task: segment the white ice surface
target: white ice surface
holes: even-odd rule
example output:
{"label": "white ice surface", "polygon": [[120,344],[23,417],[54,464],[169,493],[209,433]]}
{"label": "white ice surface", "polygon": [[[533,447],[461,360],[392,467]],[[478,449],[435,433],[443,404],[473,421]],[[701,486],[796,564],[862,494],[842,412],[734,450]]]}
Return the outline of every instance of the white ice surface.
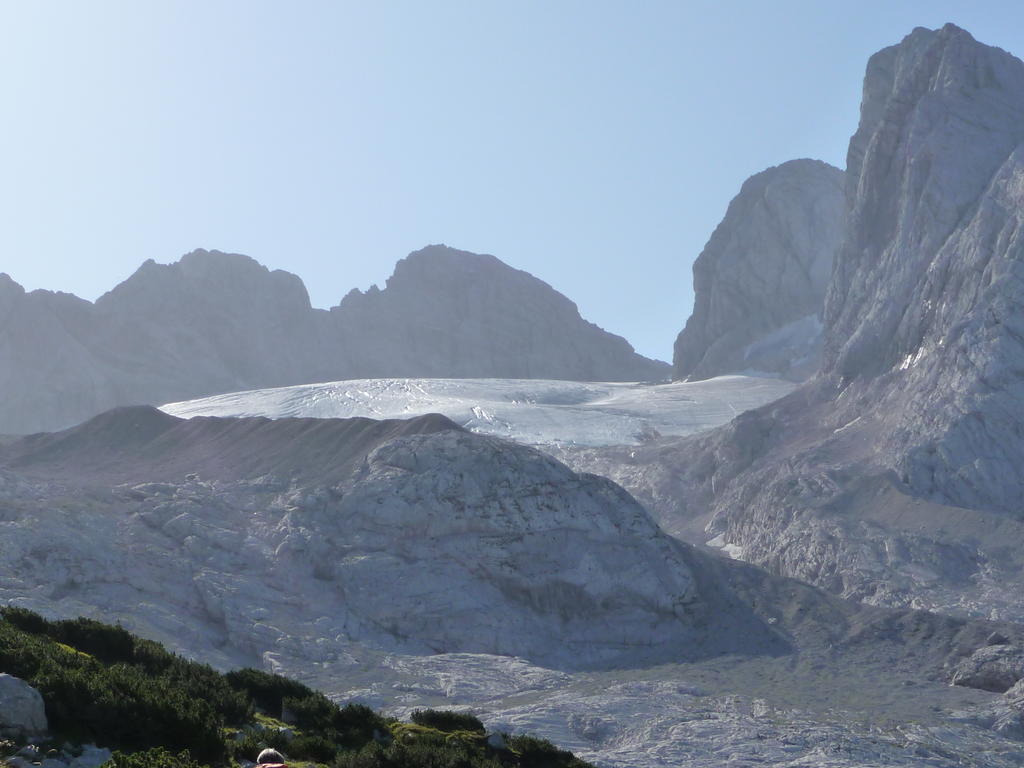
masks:
{"label": "white ice surface", "polygon": [[574,445],[589,446],[637,444],[659,436],[679,436],[706,430],[726,422],[742,412],[784,396],[796,385],[780,379],[733,375],[703,381],[662,384],[581,382],[509,379],[365,379],[241,392],[164,405],[161,410],[179,417],[205,416],[332,417],[408,418],[427,413],[441,413],[470,430],[536,445]]}

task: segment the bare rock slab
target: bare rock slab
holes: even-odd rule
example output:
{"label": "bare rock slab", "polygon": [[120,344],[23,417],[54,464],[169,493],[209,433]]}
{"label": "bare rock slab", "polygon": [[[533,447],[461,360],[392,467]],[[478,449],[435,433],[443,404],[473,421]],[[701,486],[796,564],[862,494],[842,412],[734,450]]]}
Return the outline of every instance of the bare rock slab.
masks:
{"label": "bare rock slab", "polygon": [[3,673],[0,677],[0,734],[19,737],[41,735],[49,729],[43,700],[41,694],[27,683],[19,678]]}

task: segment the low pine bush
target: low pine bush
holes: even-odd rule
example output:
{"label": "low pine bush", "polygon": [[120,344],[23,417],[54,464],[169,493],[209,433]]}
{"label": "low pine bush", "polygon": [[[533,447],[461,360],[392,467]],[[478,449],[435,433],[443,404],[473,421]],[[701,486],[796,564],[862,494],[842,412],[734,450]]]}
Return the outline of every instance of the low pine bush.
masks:
{"label": "low pine bush", "polygon": [[588,764],[578,759],[570,752],[559,749],[549,741],[525,735],[509,737],[508,745],[518,755],[520,768],[592,768]]}
{"label": "low pine bush", "polygon": [[284,698],[303,699],[314,695],[314,691],[299,682],[277,675],[250,668],[245,668],[229,672],[224,676],[227,682],[234,690],[242,692],[252,699],[260,710],[277,719],[281,719]]}
{"label": "low pine bush", "polygon": [[485,728],[482,722],[475,716],[469,713],[462,713],[429,709],[412,711],[411,720],[416,724],[446,732],[462,731],[485,732]]}
{"label": "low pine bush", "polygon": [[[93,743],[117,750],[105,768],[218,768],[255,757],[263,748],[273,747],[294,760],[341,768],[588,768],[586,763],[542,740],[522,736],[509,739],[510,750],[496,750],[487,745],[483,723],[472,714],[425,709],[412,713],[413,725],[389,721],[367,707],[355,704],[340,707],[322,694],[292,680],[247,668],[223,675],[209,667],[174,655],[158,644],[135,637],[122,628],[86,619],[51,622],[25,609],[0,608],[0,671],[22,678],[42,693],[50,726],[58,738]],[[254,721],[257,706],[276,720],[286,716],[294,728],[265,727]]]}
{"label": "low pine bush", "polygon": [[208,768],[192,759],[188,750],[175,755],[160,747],[128,754],[117,750],[102,768]]}

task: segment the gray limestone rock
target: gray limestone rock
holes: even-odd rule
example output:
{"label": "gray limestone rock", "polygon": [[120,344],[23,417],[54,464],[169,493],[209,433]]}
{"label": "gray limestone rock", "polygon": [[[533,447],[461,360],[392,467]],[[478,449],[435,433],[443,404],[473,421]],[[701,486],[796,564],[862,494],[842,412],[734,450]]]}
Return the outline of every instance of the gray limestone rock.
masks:
{"label": "gray limestone rock", "polygon": [[[1018,468],[1024,463],[1024,336],[1020,327],[1024,285],[1021,269],[1024,179],[1020,142],[1024,139],[1024,64],[1005,52],[979,44],[952,24],[938,31],[917,29],[900,44],[871,57],[866,78],[861,124],[850,145],[847,187],[851,207],[825,309],[826,342],[821,376],[758,418],[768,427],[763,451],[720,498],[715,526],[757,562],[771,562],[785,572],[813,561],[807,541],[839,542],[823,552],[816,580],[843,579],[851,570],[837,561],[844,539],[854,551],[868,541],[867,520],[896,538],[879,562],[877,584],[897,575],[904,564],[930,569],[932,582],[976,587],[987,582],[991,599],[1001,585],[1012,591],[1015,553],[1003,550],[1007,541],[1019,542],[1024,480]],[[919,545],[945,547],[963,554],[928,558]],[[810,534],[834,518],[841,535],[823,537]],[[928,588],[910,583],[904,594],[923,593]]]}
{"label": "gray limestone rock", "polygon": [[1015,701],[1018,696],[1009,694],[1016,684],[1024,678],[1024,649],[1008,645],[982,647],[959,663],[955,669],[951,679],[953,685],[976,688],[997,693],[1006,693],[1008,700]]}
{"label": "gray limestone rock", "polygon": [[0,673],[0,735],[23,737],[33,737],[46,733],[48,726],[43,699],[39,692],[23,680],[5,673]]}
{"label": "gray limestone rock", "polygon": [[868,399],[876,412],[887,414],[878,448],[912,493],[941,503],[1018,514],[1023,512],[1024,478],[1018,470],[1024,457],[1024,320],[1020,309],[1024,300],[1024,146],[1024,63],[1004,51],[979,44],[964,31],[949,25],[938,31],[917,29],[900,44],[876,54],[869,63],[861,125],[850,143],[848,182],[851,204],[848,230],[826,304],[826,349],[823,369],[844,395],[839,408],[855,416],[848,403]]}
{"label": "gray limestone rock", "polygon": [[[436,414],[405,421],[354,419],[177,418],[141,407],[118,409],[60,434],[30,436],[0,443],[0,601],[63,617],[84,615],[113,622],[219,667],[253,666],[299,678],[343,701],[356,700],[390,708],[465,707],[481,712],[489,731],[525,732],[585,745],[591,757],[609,766],[718,765],[728,762],[843,766],[914,765],[930,754],[948,755],[938,766],[968,764],[959,757],[984,751],[991,766],[1019,765],[993,730],[945,725],[937,705],[976,703],[984,693],[945,685],[949,664],[1000,631],[1012,647],[1024,643],[1022,627],[857,605],[747,565],[697,551],[665,536],[641,506],[605,478],[574,472],[538,450],[463,430]],[[906,753],[906,724],[946,735]],[[899,724],[890,737],[858,722],[866,712]],[[781,710],[751,698],[778,695]]]}
{"label": "gray limestone rock", "polygon": [[751,370],[779,374],[795,379],[803,379],[816,371],[821,347],[821,314],[834,256],[842,239],[844,208],[843,171],[819,161],[804,159],[790,161],[752,176],[744,184],[693,266],[695,302],[693,313],[675,342],[673,378],[699,379]]}
{"label": "gray limestone rock", "polygon": [[350,292],[330,313],[342,345],[361,377],[541,378],[598,381],[646,380],[668,378],[668,365],[640,357],[623,338],[610,334],[581,318],[575,304],[544,282],[489,255],[481,255],[433,244],[400,260],[384,288]]}
{"label": "gray limestone rock", "polygon": [[[791,394],[704,435],[643,445],[610,474],[655,510],[666,529],[720,547],[731,555],[875,604],[911,606],[1019,620],[1024,614],[1024,403],[1024,63],[951,25],[936,31],[917,29],[902,42],[872,57],[866,75],[860,127],[851,141],[846,181],[849,214],[824,307],[825,345],[820,373]],[[594,472],[615,463],[614,451],[592,450],[570,464]]]}
{"label": "gray limestone rock", "polygon": [[[146,407],[116,409],[61,433],[27,436],[0,447],[0,465],[41,482],[39,503],[16,481],[0,485],[0,509],[19,509],[17,520],[0,519],[0,600],[39,597],[64,612],[121,617],[125,605],[140,605],[136,621],[165,630],[174,647],[281,653],[291,659],[334,658],[358,645],[417,653],[485,653],[523,657],[573,669],[640,659],[675,659],[734,651],[770,652],[786,646],[779,633],[723,589],[698,553],[665,535],[636,501],[606,478],[578,474],[536,449],[465,431],[436,413],[410,420],[328,419],[179,419]],[[57,510],[49,493],[71,494],[79,501]],[[73,522],[88,507],[88,529]]]}

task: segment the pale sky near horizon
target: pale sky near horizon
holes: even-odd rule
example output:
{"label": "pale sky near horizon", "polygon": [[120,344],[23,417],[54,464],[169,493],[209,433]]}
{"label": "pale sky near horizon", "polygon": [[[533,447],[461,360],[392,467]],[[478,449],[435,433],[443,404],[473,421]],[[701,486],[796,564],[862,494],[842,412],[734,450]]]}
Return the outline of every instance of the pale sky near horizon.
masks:
{"label": "pale sky near horizon", "polygon": [[131,274],[145,258],[168,263],[197,247],[246,253],[267,266],[295,272],[305,281],[314,306],[332,307],[353,287],[382,286],[398,258],[431,242],[489,254],[543,279],[577,303],[584,317],[628,339],[641,353],[670,361],[673,341],[692,309],[691,265],[747,176],[795,157],[813,157],[844,167],[847,139],[855,129],[867,56],[920,26],[961,25],[981,41],[1024,56],[1024,3],[921,0],[730,2],[259,2],[255,0],[39,2],[0,1],[0,80],[4,170],[0,182],[0,270],[30,289],[64,290],[92,300]]}

